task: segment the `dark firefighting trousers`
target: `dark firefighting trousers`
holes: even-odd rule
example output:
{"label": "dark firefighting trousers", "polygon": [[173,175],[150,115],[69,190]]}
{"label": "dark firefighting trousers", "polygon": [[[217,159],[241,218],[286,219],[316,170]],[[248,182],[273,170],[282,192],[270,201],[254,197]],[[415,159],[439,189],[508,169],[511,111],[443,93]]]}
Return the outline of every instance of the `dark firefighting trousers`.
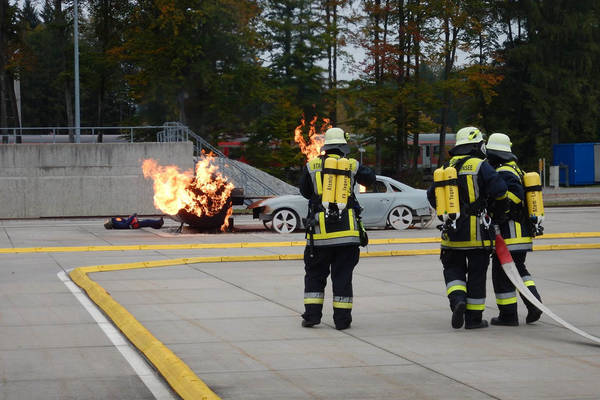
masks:
{"label": "dark firefighting trousers", "polygon": [[447,294],[449,301],[451,310],[454,310],[455,305],[460,302],[466,302],[465,321],[467,325],[475,325],[481,322],[483,311],[485,307],[486,289],[486,275],[489,264],[490,254],[489,250],[482,249],[464,250],[442,249],[440,258],[443,266],[443,272],[446,285]]}
{"label": "dark firefighting trousers", "polygon": [[350,324],[353,299],[352,278],[354,268],[358,263],[360,254],[359,245],[348,245],[344,246],[326,247],[317,246],[313,247],[313,257],[310,256],[310,246],[305,247],[304,257],[305,267],[305,277],[304,296],[305,312],[302,316],[305,321],[317,323],[321,321],[324,298],[324,294],[328,276],[331,272],[333,295],[333,317],[336,327],[344,327]]}
{"label": "dark firefighting trousers", "polygon": [[[509,279],[503,269],[495,253],[492,258],[492,280],[501,319],[513,320],[517,320],[517,300],[515,287]],[[541,301],[540,296],[536,288],[535,283],[527,269],[525,263],[527,251],[515,251],[510,253],[524,283],[536,298]],[[528,310],[535,310],[537,309],[531,302],[521,295],[522,298]]]}

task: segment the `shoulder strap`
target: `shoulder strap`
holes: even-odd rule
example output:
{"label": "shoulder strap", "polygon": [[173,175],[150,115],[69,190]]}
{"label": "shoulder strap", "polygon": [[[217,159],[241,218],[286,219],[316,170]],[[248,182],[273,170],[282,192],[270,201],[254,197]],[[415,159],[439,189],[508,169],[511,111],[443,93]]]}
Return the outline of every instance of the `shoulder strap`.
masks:
{"label": "shoulder strap", "polygon": [[452,159],[451,161],[450,159],[448,163],[449,165],[447,166],[453,166],[456,170],[458,175],[462,167],[469,159],[473,158],[472,156],[468,155],[464,157],[459,159],[453,164],[451,164]]}
{"label": "shoulder strap", "polygon": [[511,168],[519,178],[522,183],[523,181],[524,174],[523,172],[519,167],[510,163],[505,163],[507,164],[501,164],[496,170],[498,171],[503,167]]}

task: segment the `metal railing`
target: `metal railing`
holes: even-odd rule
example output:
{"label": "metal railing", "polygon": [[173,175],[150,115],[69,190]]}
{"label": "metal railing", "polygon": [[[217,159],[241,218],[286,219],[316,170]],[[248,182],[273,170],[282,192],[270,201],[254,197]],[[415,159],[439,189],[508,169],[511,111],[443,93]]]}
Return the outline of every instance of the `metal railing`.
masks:
{"label": "metal railing", "polygon": [[[69,134],[71,132],[74,138],[77,127],[12,127],[10,128],[0,128],[0,136],[3,143],[53,143],[68,142]],[[134,142],[135,135],[135,131],[164,129],[164,126],[126,126],[108,127],[102,126],[84,127],[80,127],[80,137],[83,143],[94,143],[98,141],[99,133],[105,136],[112,136],[113,141],[125,141]],[[115,133],[106,134],[107,131]],[[119,138],[122,140],[115,140]]]}
{"label": "metal railing", "polygon": [[191,141],[194,145],[194,156],[201,156],[203,148],[220,157],[228,158],[223,153],[200,136],[196,134],[188,127],[178,122],[166,122],[163,126],[163,130],[158,132],[156,136],[158,142],[170,142]]}

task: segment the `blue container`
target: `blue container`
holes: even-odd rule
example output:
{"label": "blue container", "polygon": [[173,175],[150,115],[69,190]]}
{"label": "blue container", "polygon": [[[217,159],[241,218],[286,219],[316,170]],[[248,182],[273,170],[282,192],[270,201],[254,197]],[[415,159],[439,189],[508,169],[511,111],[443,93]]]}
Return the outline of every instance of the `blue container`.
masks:
{"label": "blue container", "polygon": [[571,185],[583,185],[594,184],[595,178],[594,174],[595,170],[594,157],[594,143],[568,143],[564,144],[558,144],[553,146],[553,165],[565,165],[569,168],[559,168],[559,183],[564,185],[567,184],[567,178],[566,174],[568,170],[568,184]]}

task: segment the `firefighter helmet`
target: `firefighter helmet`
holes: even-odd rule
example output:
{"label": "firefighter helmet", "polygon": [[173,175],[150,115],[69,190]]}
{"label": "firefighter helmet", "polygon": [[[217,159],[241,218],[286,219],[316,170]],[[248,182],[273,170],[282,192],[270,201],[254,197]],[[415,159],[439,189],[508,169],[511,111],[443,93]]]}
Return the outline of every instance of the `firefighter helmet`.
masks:
{"label": "firefighter helmet", "polygon": [[507,152],[511,152],[511,146],[512,144],[509,137],[505,134],[501,133],[494,133],[489,137],[486,148],[488,149]]}
{"label": "firefighter helmet", "polygon": [[459,130],[456,135],[456,142],[454,147],[449,152],[451,156],[466,155],[473,155],[481,158],[485,158],[486,152],[485,142],[481,131],[475,127],[466,127]]}
{"label": "firefighter helmet", "polygon": [[474,127],[466,127],[459,130],[456,135],[456,142],[455,146],[458,146],[466,144],[475,144],[483,141],[483,137],[481,132],[478,128]]}
{"label": "firefighter helmet", "polygon": [[489,138],[486,146],[488,158],[492,161],[496,158],[500,160],[505,161],[517,160],[517,157],[512,153],[511,148],[512,144],[508,135],[501,133],[493,133]]}
{"label": "firefighter helmet", "polygon": [[321,151],[325,151],[334,149],[338,149],[344,153],[344,154],[348,154],[350,151],[349,145],[347,143],[347,134],[340,128],[335,127],[328,129],[325,133],[325,140],[323,146],[321,147]]}

